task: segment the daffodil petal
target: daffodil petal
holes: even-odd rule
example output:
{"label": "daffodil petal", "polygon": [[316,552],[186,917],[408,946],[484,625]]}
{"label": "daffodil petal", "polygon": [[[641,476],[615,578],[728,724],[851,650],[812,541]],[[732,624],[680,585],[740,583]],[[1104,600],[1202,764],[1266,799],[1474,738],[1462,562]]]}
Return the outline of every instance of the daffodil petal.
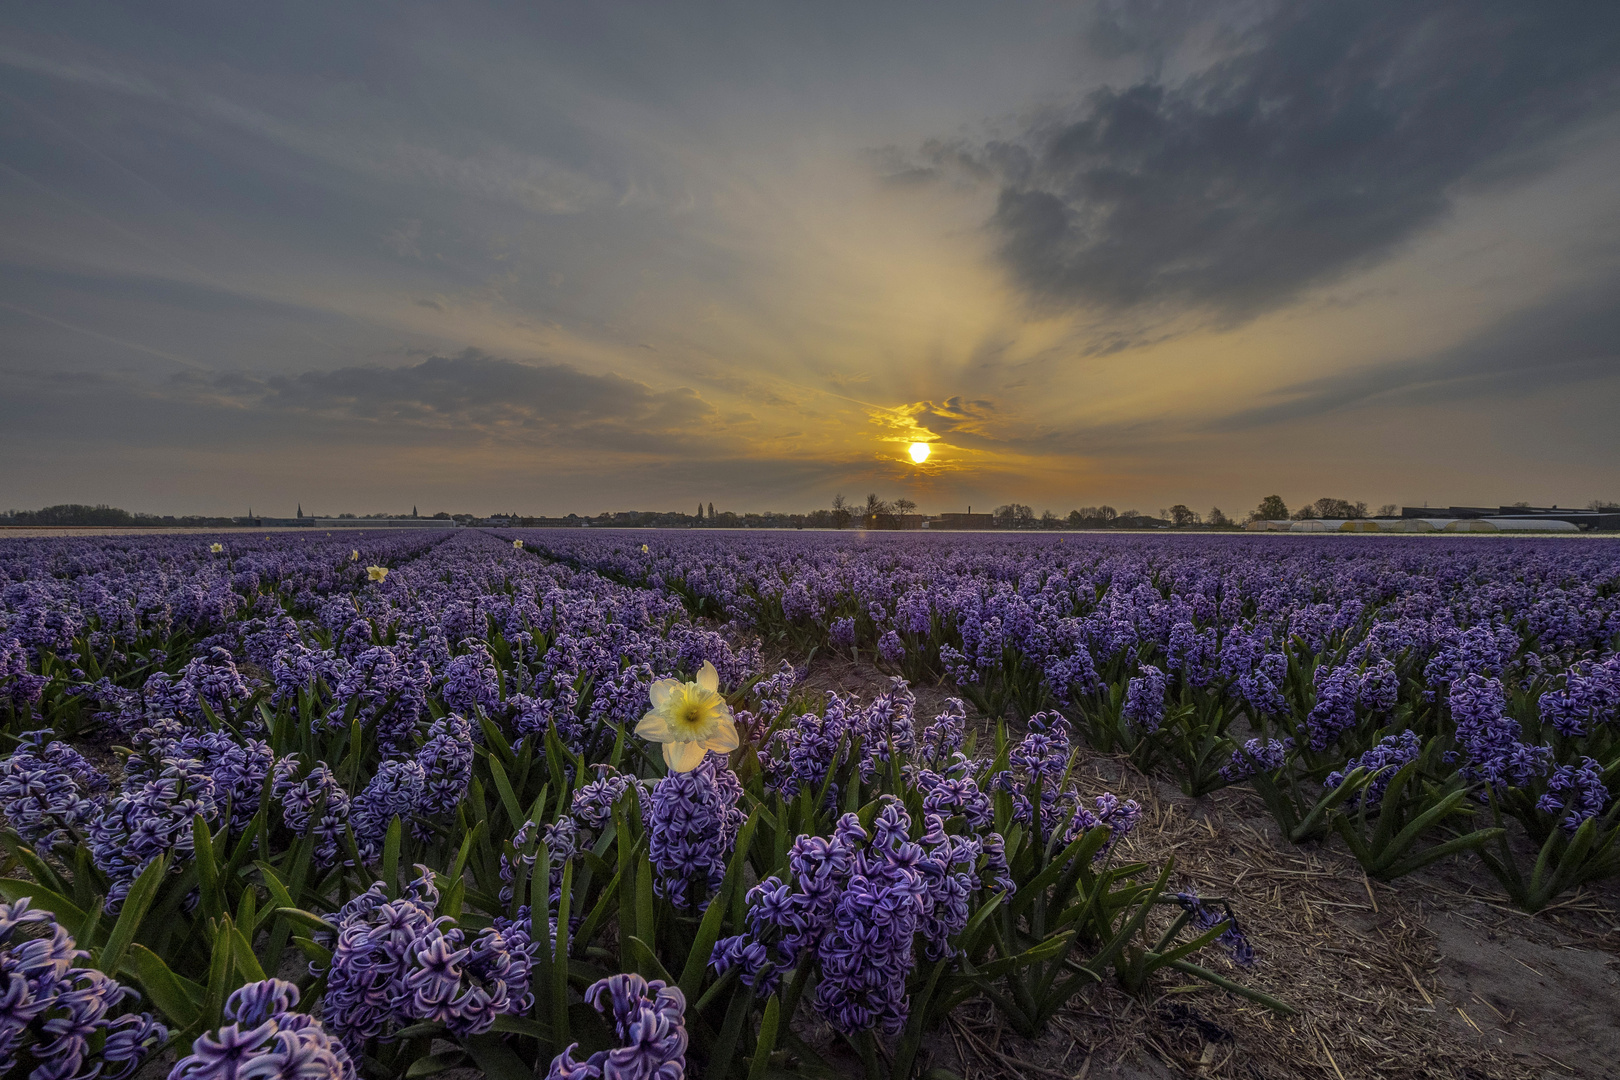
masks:
{"label": "daffodil petal", "polygon": [[648,711],[639,722],[635,730],[635,734],[643,738],[653,741],[664,742],[672,738],[672,733],[666,716],[656,711]]}
{"label": "daffodil petal", "polygon": [[681,684],[678,680],[665,678],[654,682],[649,686],[649,695],[651,703],[654,708],[663,708]]}
{"label": "daffodil petal", "polygon": [[737,749],[739,745],[739,737],[734,722],[728,718],[716,725],[716,730],[709,735],[701,744],[708,750],[724,753],[729,753]]}
{"label": "daffodil petal", "polygon": [[707,753],[703,746],[695,742],[684,741],[680,742],[667,742],[663,744],[664,757],[667,765],[673,772],[682,773],[691,771],[700,765]]}
{"label": "daffodil petal", "polygon": [[705,661],[697,674],[696,683],[699,688],[712,692],[717,692],[719,685],[718,673],[710,661]]}

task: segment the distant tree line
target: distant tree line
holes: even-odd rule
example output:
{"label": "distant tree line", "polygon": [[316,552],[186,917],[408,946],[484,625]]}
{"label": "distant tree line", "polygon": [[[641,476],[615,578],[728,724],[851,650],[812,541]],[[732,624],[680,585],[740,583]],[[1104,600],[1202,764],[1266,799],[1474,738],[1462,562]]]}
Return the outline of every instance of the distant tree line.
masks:
{"label": "distant tree line", "polygon": [[18,526],[56,527],[77,526],[228,526],[236,523],[238,519],[200,516],[163,516],[131,512],[106,505],[59,504],[32,511],[10,509],[0,516],[0,524]]}

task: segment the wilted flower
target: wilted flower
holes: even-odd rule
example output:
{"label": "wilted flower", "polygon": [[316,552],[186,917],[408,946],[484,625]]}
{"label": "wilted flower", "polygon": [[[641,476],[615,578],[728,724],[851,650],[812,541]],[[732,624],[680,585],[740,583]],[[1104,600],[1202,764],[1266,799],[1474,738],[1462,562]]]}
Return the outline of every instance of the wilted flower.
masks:
{"label": "wilted flower", "polygon": [[384,582],[390,570],[385,567],[372,565],[367,567],[368,580],[377,582]]}
{"label": "wilted flower", "polygon": [[653,707],[636,726],[636,734],[651,741],[662,743],[665,764],[674,772],[688,772],[698,767],[707,752],[729,753],[738,747],[739,739],[731,711],[724,698],[718,693],[719,677],[712,663],[705,661],[695,681],[683,683],[674,679],[660,679],[649,687],[649,696]]}

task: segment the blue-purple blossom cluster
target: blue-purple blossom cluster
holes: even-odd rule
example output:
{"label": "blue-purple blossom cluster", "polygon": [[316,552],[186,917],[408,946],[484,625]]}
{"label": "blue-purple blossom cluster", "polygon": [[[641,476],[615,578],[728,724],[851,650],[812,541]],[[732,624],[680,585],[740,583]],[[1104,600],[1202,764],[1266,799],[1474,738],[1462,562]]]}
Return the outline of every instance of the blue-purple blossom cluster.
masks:
{"label": "blue-purple blossom cluster", "polygon": [[439,1021],[458,1036],[477,1034],[490,1030],[497,1016],[524,1014],[533,1002],[528,986],[534,948],[521,924],[487,928],[471,936],[447,916],[434,916],[439,897],[431,870],[420,866],[406,898],[390,901],[381,882],[374,885],[330,918],[337,930],[320,1014],[326,1026],[356,1057],[369,1039],[388,1039],[398,1027],[425,1021]]}
{"label": "blue-purple blossom cluster", "polygon": [[814,1005],[835,1029],[847,1035],[876,1028],[891,1033],[903,1027],[909,1009],[905,986],[919,949],[930,961],[952,955],[951,939],[968,922],[970,895],[980,887],[982,844],[973,835],[948,835],[938,814],[926,814],[921,837],[911,839],[912,820],[897,800],[886,796],[869,833],[853,813],[841,817],[831,837],[800,836],[788,850],[789,880],[771,875],[748,892],[748,933],[719,941],[709,964],[719,975],[737,967],[743,984],[762,994],[776,991],[782,972],[811,956],[820,969]]}
{"label": "blue-purple blossom cluster", "polygon": [[1325,779],[1324,786],[1330,790],[1339,788],[1350,773],[1360,767],[1373,776],[1366,786],[1346,799],[1344,806],[1349,810],[1364,804],[1368,809],[1378,809],[1391,780],[1402,767],[1418,759],[1422,749],[1421,741],[1416,731],[1408,730],[1385,737],[1362,754],[1348,760],[1343,770],[1330,773]]}
{"label": "blue-purple blossom cluster", "polygon": [[195,1039],[191,1053],[181,1059],[169,1073],[169,1080],[357,1080],[360,1075],[345,1044],[327,1034],[321,1022],[310,1015],[294,1011],[301,995],[297,986],[277,978],[246,984],[231,993],[222,1011],[229,1024]]}
{"label": "blue-purple blossom cluster", "polygon": [[711,752],[697,768],[683,773],[670,773],[654,785],[643,806],[643,825],[649,838],[649,857],[656,873],[654,891],[680,911],[705,910],[721,884],[739,830],[747,815],[737,805],[743,793],[742,785],[721,756]]}
{"label": "blue-purple blossom cluster", "polygon": [[585,992],[584,1000],[599,1012],[611,1017],[614,1031],[622,1046],[596,1052],[581,1062],[573,1056],[579,1044],[571,1044],[551,1062],[546,1080],[684,1080],[688,1037],[685,1027],[685,999],[680,989],[656,980],[649,982],[635,974],[618,974],[593,983]]}
{"label": "blue-purple blossom cluster", "polygon": [[89,957],[50,913],[32,908],[26,897],[13,903],[0,903],[0,1073],[44,1080],[118,1080],[135,1072],[154,1050],[166,1043],[169,1031],[145,1012],[111,1015],[122,1003],[139,999],[139,994],[95,969],[76,966],[76,961]]}

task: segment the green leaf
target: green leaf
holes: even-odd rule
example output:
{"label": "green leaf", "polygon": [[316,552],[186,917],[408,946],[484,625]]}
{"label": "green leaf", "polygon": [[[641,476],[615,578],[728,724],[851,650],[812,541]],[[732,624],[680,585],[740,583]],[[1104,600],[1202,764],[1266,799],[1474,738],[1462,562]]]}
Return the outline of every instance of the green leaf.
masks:
{"label": "green leaf", "polygon": [[167,856],[158,856],[142,873],[131,887],[122,907],[119,916],[95,962],[97,968],[107,974],[115,977],[122,963],[124,954],[132,942],[136,932],[151,906],[166,869]]}
{"label": "green leaf", "polygon": [[412,1062],[404,1074],[407,1079],[412,1078],[429,1076],[458,1067],[466,1063],[468,1056],[464,1050],[456,1049],[433,1054],[419,1058]]}
{"label": "green leaf", "polygon": [[463,1046],[472,1057],[478,1068],[490,1080],[534,1080],[534,1070],[522,1061],[500,1035],[491,1033],[464,1037],[461,1041]]}
{"label": "green leaf", "polygon": [[2,878],[0,882],[0,893],[11,903],[26,897],[32,901],[31,906],[51,912],[59,922],[74,925],[83,925],[87,914],[79,907],[55,891],[39,883],[12,878]]}
{"label": "green leaf", "polygon": [[213,850],[211,831],[202,815],[197,813],[193,818],[192,829],[194,848],[194,860],[199,873],[199,885],[204,917],[216,917],[224,911],[219,894],[219,874]]}
{"label": "green leaf", "polygon": [[759,817],[751,814],[739,833],[731,861],[718,892],[708,906],[690,950],[679,985],[687,1001],[696,1001],[715,943],[718,939],[733,890],[739,888]]}
{"label": "green leaf", "polygon": [[770,1058],[775,1046],[780,1013],[780,1002],[776,994],[772,994],[767,1002],[760,1028],[754,1056],[748,1074],[749,1080],[764,1080]]}
{"label": "green leaf", "polygon": [[505,771],[500,762],[495,756],[490,756],[486,760],[502,803],[506,810],[514,830],[522,827],[526,820]]}
{"label": "green leaf", "polygon": [[391,820],[386,833],[383,857],[382,879],[389,896],[395,899],[399,897],[399,877],[398,872],[403,830],[403,822],[397,813]]}
{"label": "green leaf", "polygon": [[233,927],[230,932],[236,966],[248,981],[259,982],[265,980],[267,976],[253,952],[250,944],[240,928]]}
{"label": "green leaf", "polygon": [[638,937],[631,936],[627,939],[639,973],[649,980],[656,979],[661,980],[668,984],[676,984],[674,980],[648,944]]}
{"label": "green leaf", "polygon": [[148,1000],[159,1009],[180,1033],[195,1030],[202,1018],[201,1005],[206,993],[205,988],[175,974],[159,956],[137,942],[128,949],[128,963]]}

